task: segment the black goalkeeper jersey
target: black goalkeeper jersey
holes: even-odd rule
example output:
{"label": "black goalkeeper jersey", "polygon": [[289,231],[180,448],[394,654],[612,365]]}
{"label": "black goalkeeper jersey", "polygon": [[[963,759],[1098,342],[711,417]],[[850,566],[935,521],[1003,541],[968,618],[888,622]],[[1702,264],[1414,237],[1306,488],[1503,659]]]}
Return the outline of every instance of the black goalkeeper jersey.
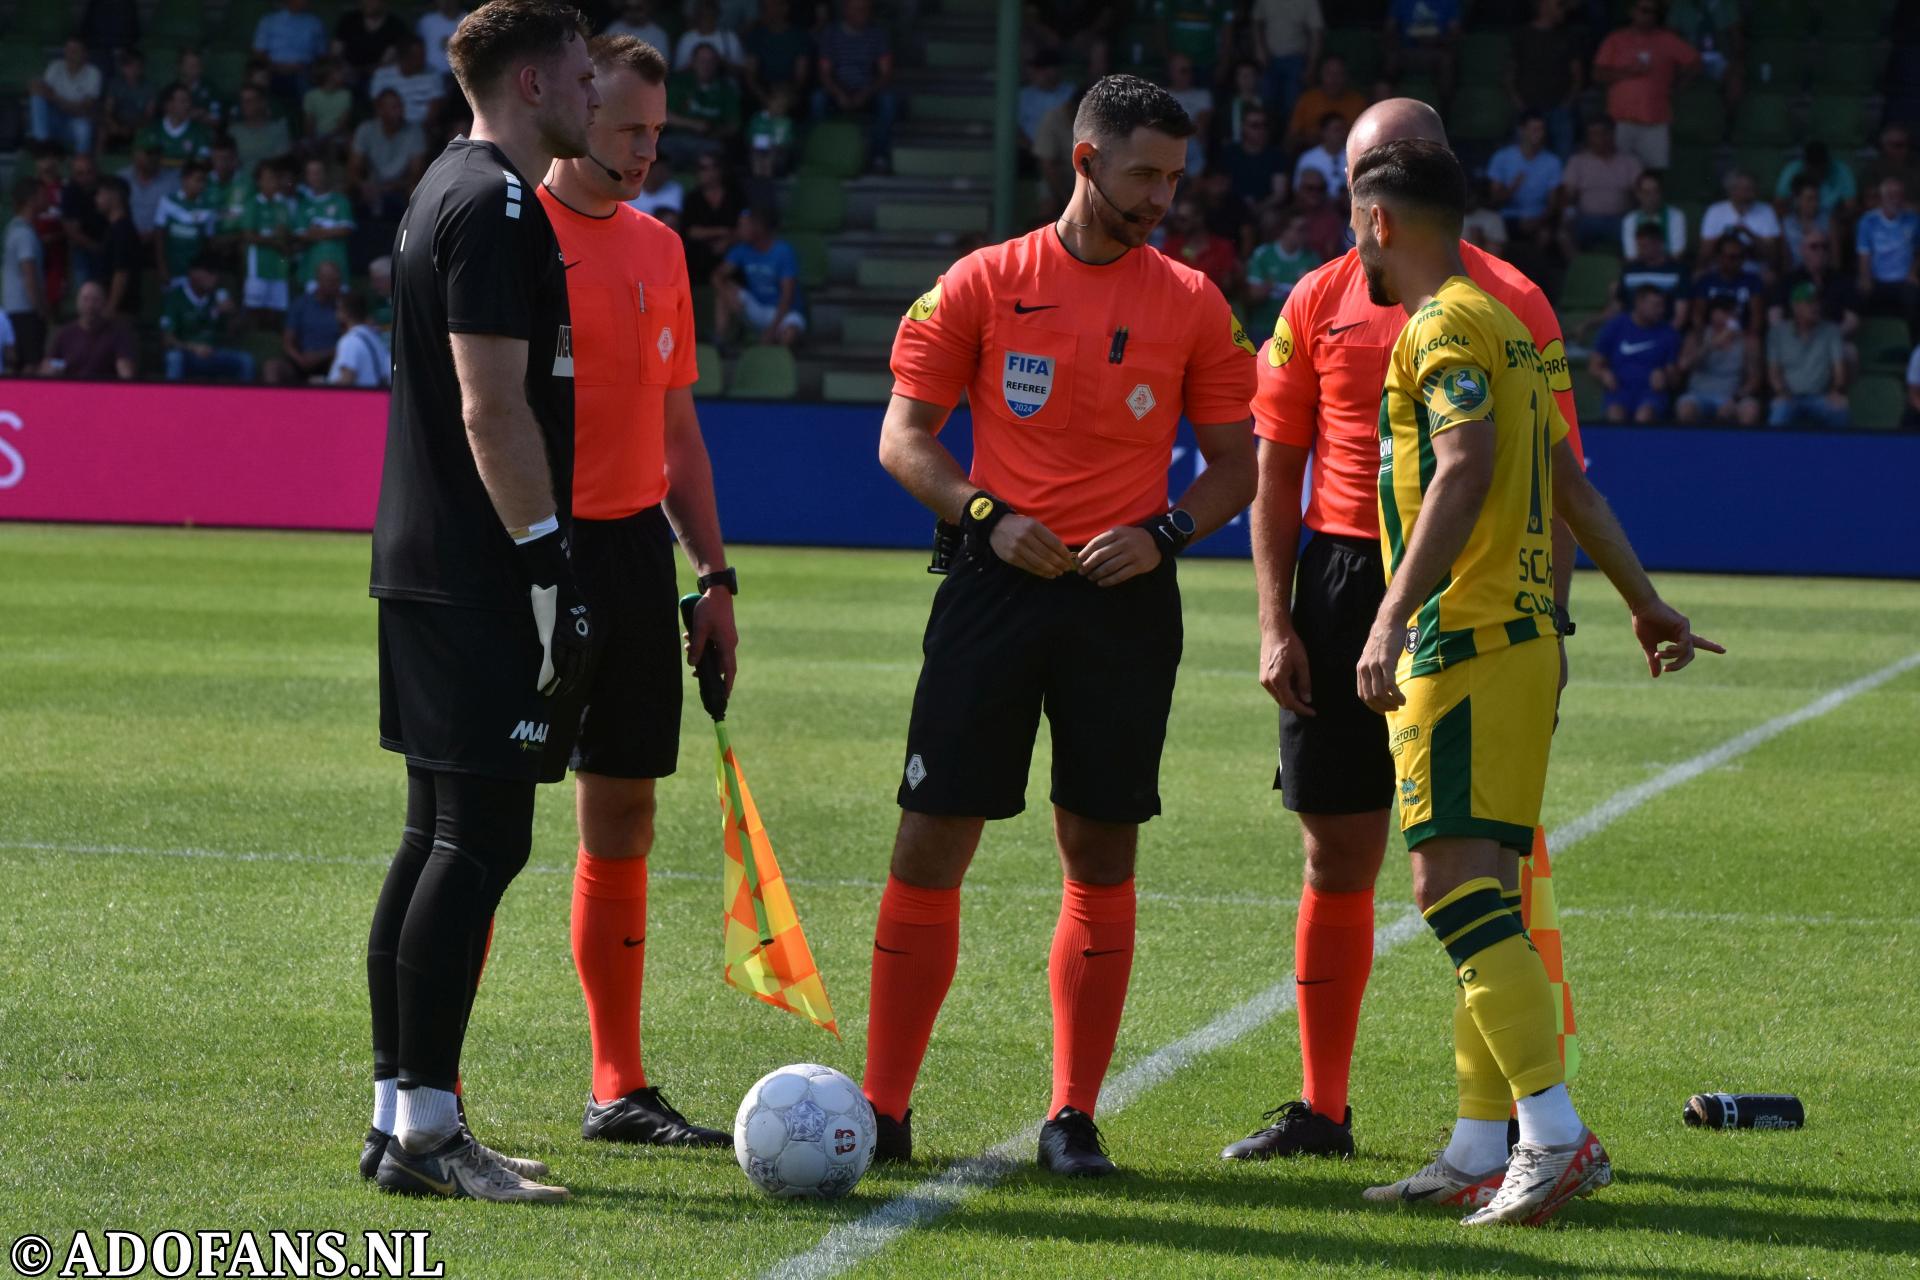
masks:
{"label": "black goalkeeper jersey", "polygon": [[573,369],[565,267],[549,220],[533,186],[494,144],[461,137],[450,142],[414,189],[394,244],[393,380],[385,458],[373,539],[371,595],[484,608],[525,609],[527,584],[511,541],[483,486],[467,440],[449,335],[454,332],[497,335],[527,340],[526,397],[544,438],[560,520],[569,522],[573,471]]}

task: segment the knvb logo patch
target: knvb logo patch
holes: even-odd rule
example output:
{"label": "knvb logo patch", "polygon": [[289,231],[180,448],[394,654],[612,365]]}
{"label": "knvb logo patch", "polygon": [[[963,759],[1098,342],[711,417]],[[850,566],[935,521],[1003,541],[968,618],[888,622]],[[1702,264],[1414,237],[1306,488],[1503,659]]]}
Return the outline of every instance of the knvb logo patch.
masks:
{"label": "knvb logo patch", "polygon": [[1003,395],[1009,411],[1020,419],[1029,418],[1047,404],[1053,387],[1056,362],[1054,358],[1026,353],[1009,351],[1005,356],[1003,371]]}

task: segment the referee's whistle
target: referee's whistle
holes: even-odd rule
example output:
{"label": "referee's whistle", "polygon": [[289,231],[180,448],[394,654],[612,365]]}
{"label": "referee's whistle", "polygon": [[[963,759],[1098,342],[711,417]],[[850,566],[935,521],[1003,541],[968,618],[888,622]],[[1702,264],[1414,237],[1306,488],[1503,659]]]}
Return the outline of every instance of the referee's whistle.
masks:
{"label": "referee's whistle", "polygon": [[1128,328],[1123,325],[1114,332],[1109,354],[1109,362],[1116,365],[1122,364],[1129,333]]}

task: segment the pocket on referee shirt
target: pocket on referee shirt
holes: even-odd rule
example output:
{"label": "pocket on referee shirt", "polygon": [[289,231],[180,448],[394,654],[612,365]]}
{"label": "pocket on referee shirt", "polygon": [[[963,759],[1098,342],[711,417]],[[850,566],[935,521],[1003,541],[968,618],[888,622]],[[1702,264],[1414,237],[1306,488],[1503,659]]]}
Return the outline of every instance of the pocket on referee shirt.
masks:
{"label": "pocket on referee shirt", "polygon": [[1093,431],[1105,438],[1133,444],[1164,446],[1172,439],[1181,410],[1187,351],[1179,344],[1129,340],[1117,365],[1110,360],[1110,351],[1101,352],[1100,403],[1092,408]]}
{"label": "pocket on referee shirt", "polygon": [[636,302],[640,307],[638,356],[640,364],[640,383],[648,385],[664,385],[670,382],[680,344],[694,340],[691,332],[682,332],[675,322],[680,317],[684,292],[678,285],[645,284],[643,295],[636,290]]}
{"label": "pocket on referee shirt", "polygon": [[1083,353],[1076,359],[1078,335],[1053,329],[1030,320],[1003,322],[995,327],[990,353],[999,381],[1000,411],[1019,422],[1043,429],[1064,430],[1069,427],[1073,410],[1075,370],[1079,361],[1087,358]]}
{"label": "pocket on referee shirt", "polygon": [[576,387],[636,384],[640,374],[637,296],[631,286],[616,286],[598,282],[572,282],[569,290]]}

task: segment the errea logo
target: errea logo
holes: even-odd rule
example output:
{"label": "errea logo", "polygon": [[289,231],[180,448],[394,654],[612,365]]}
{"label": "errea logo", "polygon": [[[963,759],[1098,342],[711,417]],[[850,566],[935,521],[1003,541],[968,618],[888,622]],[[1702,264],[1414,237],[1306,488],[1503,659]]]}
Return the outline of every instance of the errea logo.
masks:
{"label": "errea logo", "polygon": [[510,734],[510,740],[521,744],[523,750],[538,750],[548,739],[550,728],[548,723],[539,723],[528,720],[520,720]]}

